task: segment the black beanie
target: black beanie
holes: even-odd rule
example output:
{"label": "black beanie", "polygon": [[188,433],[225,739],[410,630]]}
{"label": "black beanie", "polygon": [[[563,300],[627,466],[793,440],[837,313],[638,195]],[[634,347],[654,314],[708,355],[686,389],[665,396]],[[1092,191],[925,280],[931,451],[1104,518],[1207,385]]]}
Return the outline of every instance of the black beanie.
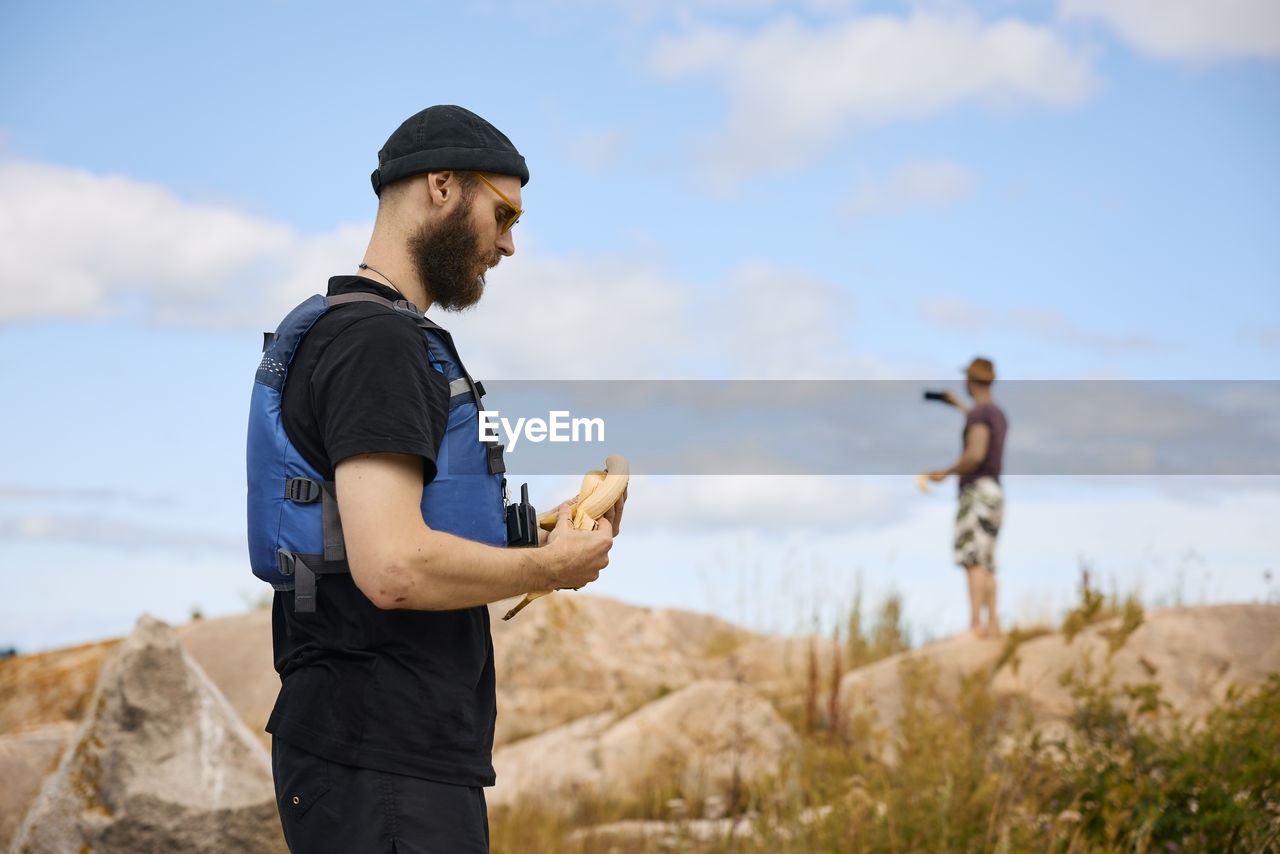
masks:
{"label": "black beanie", "polygon": [[389,138],[378,154],[378,168],[373,171],[371,180],[375,194],[380,195],[382,187],[407,177],[432,171],[463,170],[518,176],[522,187],[529,181],[529,174],[525,161],[508,138],[487,121],[466,109],[452,105],[438,105],[425,109],[406,120]]}

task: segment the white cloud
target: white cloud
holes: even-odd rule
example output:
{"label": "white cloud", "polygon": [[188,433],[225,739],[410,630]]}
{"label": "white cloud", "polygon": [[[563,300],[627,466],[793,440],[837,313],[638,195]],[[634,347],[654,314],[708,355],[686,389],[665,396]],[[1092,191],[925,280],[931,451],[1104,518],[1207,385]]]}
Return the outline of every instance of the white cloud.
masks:
{"label": "white cloud", "polygon": [[1059,0],[1059,14],[1066,18],[1091,19],[1105,23],[1141,52],[1160,58],[1206,62],[1239,58],[1280,58],[1280,4],[1272,0]]}
{"label": "white cloud", "polygon": [[1026,306],[997,311],[963,299],[948,297],[921,298],[917,303],[917,311],[924,321],[935,328],[956,332],[970,333],[995,327],[1002,331],[1015,332],[1034,337],[1042,343],[1052,343],[1104,353],[1148,351],[1170,348],[1170,343],[1144,333],[1115,333],[1083,327],[1058,310]]}
{"label": "white cloud", "polygon": [[554,9],[558,6],[615,7],[634,21],[643,22],[669,18],[686,19],[696,13],[717,15],[742,15],[771,11],[779,7],[802,8],[816,14],[834,14],[847,12],[861,4],[862,0],[555,0],[538,4],[530,4],[530,8],[523,11]]}
{"label": "white cloud", "polygon": [[1156,350],[1166,348],[1168,344],[1143,333],[1116,334],[1086,329],[1080,326],[1059,311],[1049,309],[1029,308],[1019,308],[1010,312],[1010,322],[1015,328],[1044,340],[1048,340],[1074,347],[1080,347],[1107,353]]}
{"label": "white cloud", "polygon": [[503,263],[490,274],[485,298],[474,311],[439,318],[465,349],[468,342],[480,342],[468,365],[477,376],[507,379],[610,379],[881,378],[893,373],[886,365],[853,349],[848,330],[854,315],[849,295],[832,283],[812,274],[752,261],[742,263],[714,285],[702,287],[635,257],[610,256],[553,258],[527,252]]}
{"label": "white cloud", "polygon": [[902,520],[907,514],[915,492],[908,478],[891,477],[722,475],[718,476],[636,477],[636,503],[628,502],[627,512],[631,514],[630,523],[640,528],[682,531],[758,527],[779,531],[846,530]]}
{"label": "white cloud", "polygon": [[1249,323],[1241,325],[1237,332],[1237,337],[1268,350],[1280,349],[1280,324]]}
{"label": "white cloud", "polygon": [[[696,284],[661,267],[643,254],[548,256],[529,249],[525,238],[520,253],[491,272],[486,297],[474,310],[458,315],[436,313],[439,321],[454,333],[476,376],[509,379],[797,378],[882,377],[890,372],[878,362],[854,351],[847,331],[854,312],[845,292],[814,274],[747,261],[715,283]],[[104,316],[125,313],[161,324],[260,328],[324,285],[330,275],[354,268],[366,245],[370,225],[344,226],[322,235],[302,235],[290,226],[234,209],[185,201],[164,187],[45,164],[11,161],[0,163],[0,321],[43,316]]]}
{"label": "white cloud", "polygon": [[759,262],[744,262],[728,273],[718,289],[705,295],[697,314],[703,323],[699,358],[708,363],[724,365],[719,375],[739,379],[812,379],[879,378],[891,373],[883,363],[853,349],[849,331],[855,317],[853,301],[847,292],[820,276]]}
{"label": "white cloud", "polygon": [[1066,106],[1084,101],[1097,85],[1089,57],[1065,44],[1052,30],[1010,18],[989,24],[969,16],[917,12],[907,17],[863,16],[814,28],[789,18],[777,20],[754,35],[723,28],[704,27],[661,40],[652,52],[651,65],[657,74],[673,80],[704,73],[722,79],[731,101],[726,124],[710,142],[716,157],[707,159],[725,186],[749,174],[785,170],[803,165],[838,140],[849,128],[927,116],[970,102],[995,107],[1035,103]]}
{"label": "white cloud", "polygon": [[0,520],[0,541],[45,541],[53,543],[86,545],[91,547],[134,551],[142,549],[158,549],[205,552],[240,553],[245,545],[241,537],[201,530],[172,530],[147,522],[130,521],[119,518],[107,518],[100,515],[81,515],[57,513],[28,513]]}
{"label": "white cloud", "polygon": [[609,256],[550,257],[532,252],[519,253],[488,274],[485,296],[474,309],[460,314],[442,314],[435,319],[451,331],[464,355],[468,354],[468,369],[477,376],[507,379],[641,379],[677,376],[698,377],[696,370],[680,374],[691,339],[688,305],[693,285],[633,257]]}
{"label": "white cloud", "polygon": [[977,176],[968,169],[954,163],[921,161],[900,165],[885,182],[878,185],[868,184],[858,188],[843,205],[842,210],[846,215],[857,217],[896,213],[912,207],[948,208],[969,196],[977,186]]}
{"label": "white cloud", "polygon": [[930,298],[918,300],[917,308],[923,319],[929,324],[941,329],[969,333],[988,328],[991,323],[991,311],[964,300],[949,298]]}
{"label": "white cloud", "polygon": [[106,316],[122,312],[138,297],[147,316],[160,322],[210,326],[260,322],[264,311],[275,314],[316,289],[335,269],[350,269],[363,253],[368,227],[343,227],[328,235],[307,237],[290,227],[228,207],[185,201],[165,187],[115,175],[97,175],[83,170],[18,160],[0,161],[0,321],[47,316]]}

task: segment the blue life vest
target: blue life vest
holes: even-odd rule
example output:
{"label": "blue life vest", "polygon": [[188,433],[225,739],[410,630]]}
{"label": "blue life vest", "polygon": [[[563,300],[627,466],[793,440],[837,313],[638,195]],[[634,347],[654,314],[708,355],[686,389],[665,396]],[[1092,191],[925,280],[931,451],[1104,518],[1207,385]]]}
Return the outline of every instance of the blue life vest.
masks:
{"label": "blue life vest", "polygon": [[487,544],[505,547],[507,539],[504,505],[505,479],[501,445],[480,440],[479,423],[481,387],[468,376],[449,335],[408,301],[390,301],[372,294],[354,293],[330,297],[316,294],[290,311],[275,332],[265,335],[264,355],[257,370],[252,393],[247,439],[248,541],[252,573],[278,590],[294,590],[296,612],[314,612],[317,575],[349,572],[334,486],[305,460],[287,436],[282,423],[282,393],[297,346],[319,317],[336,306],[353,302],[375,302],[402,315],[419,327],[427,339],[430,364],[449,380],[451,398],[446,432],[437,455],[437,475],[423,490],[421,509],[424,521],[431,528]]}

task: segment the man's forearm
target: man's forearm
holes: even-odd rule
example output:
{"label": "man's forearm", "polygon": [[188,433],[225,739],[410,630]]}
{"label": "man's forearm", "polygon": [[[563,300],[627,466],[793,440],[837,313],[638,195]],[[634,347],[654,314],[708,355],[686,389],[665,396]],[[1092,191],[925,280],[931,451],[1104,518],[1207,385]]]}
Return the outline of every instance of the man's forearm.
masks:
{"label": "man's forearm", "polygon": [[531,591],[581,586],[595,579],[607,564],[613,529],[610,522],[602,518],[597,531],[577,531],[570,526],[568,504],[560,507],[556,527],[545,545],[537,548],[506,548],[483,544],[430,528],[421,516],[422,471],[420,457],[387,454],[358,456],[342,461],[335,469],[336,490],[351,574],[358,587],[375,606],[386,609],[453,610],[483,605]]}
{"label": "man's forearm", "polygon": [[378,556],[366,572],[354,573],[358,587],[380,608],[419,610],[455,610],[487,604],[537,589],[547,589],[552,586],[551,557],[545,548],[505,548],[486,545],[443,532],[425,529],[415,543]]}
{"label": "man's forearm", "polygon": [[364,594],[380,609],[455,610],[487,604],[529,592],[581,587],[597,579],[600,571],[606,566],[613,539],[612,521],[602,516],[595,530],[573,530],[565,505],[545,545],[531,548],[510,548],[490,546],[429,528],[419,522],[399,529],[397,533],[384,532],[376,542],[365,541],[353,552],[349,539],[348,552],[353,579]]}

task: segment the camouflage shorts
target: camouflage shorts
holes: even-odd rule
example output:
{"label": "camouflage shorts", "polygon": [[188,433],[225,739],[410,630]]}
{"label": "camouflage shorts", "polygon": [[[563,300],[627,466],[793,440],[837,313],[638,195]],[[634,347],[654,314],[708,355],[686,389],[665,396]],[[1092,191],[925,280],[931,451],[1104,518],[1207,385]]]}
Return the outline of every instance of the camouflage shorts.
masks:
{"label": "camouflage shorts", "polygon": [[961,489],[955,527],[954,544],[955,563],[960,566],[982,566],[994,573],[996,568],[994,552],[1003,513],[1003,494],[998,482],[988,477],[983,477]]}

